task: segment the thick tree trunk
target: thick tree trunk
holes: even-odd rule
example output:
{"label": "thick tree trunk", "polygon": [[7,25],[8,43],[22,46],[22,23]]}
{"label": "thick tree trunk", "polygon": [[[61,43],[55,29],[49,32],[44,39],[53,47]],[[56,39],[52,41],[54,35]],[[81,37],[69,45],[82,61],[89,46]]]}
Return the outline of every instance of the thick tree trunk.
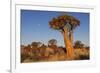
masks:
{"label": "thick tree trunk", "polygon": [[72,54],[74,54],[72,44],[69,38],[68,32],[66,28],[65,27],[63,32],[62,32],[64,39],[64,41],[67,53],[67,59],[72,60],[74,55]]}
{"label": "thick tree trunk", "polygon": [[73,48],[73,30],[71,30],[69,34],[69,38],[71,42]]}

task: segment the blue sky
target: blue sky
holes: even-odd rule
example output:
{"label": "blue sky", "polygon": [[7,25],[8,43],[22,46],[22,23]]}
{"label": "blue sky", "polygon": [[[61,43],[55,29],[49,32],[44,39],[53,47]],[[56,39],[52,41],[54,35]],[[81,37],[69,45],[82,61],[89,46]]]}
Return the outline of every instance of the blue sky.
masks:
{"label": "blue sky", "polygon": [[[48,40],[52,39],[56,39],[59,46],[64,46],[63,37],[61,33],[59,31],[51,29],[49,26],[49,21],[54,17],[56,17],[63,14],[64,13],[65,15],[65,12],[48,11],[43,11],[27,10],[21,10],[21,44],[24,45],[30,44],[35,41],[40,42],[41,42],[47,45],[48,41]],[[79,40],[83,42],[84,44],[89,45],[89,13],[84,13],[80,12],[82,13],[74,12],[66,12],[67,14],[75,17],[80,20],[80,26],[75,29],[74,34],[74,41]]]}

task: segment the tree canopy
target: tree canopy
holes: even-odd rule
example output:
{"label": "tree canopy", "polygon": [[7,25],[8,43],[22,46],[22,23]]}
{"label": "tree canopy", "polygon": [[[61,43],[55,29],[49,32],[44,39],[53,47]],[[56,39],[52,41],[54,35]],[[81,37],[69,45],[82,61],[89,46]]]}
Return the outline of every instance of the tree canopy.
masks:
{"label": "tree canopy", "polygon": [[70,24],[71,30],[74,29],[75,29],[75,27],[80,25],[80,21],[74,17],[72,16],[70,16],[66,14],[62,15],[61,15],[57,17],[54,17],[49,23],[50,27],[57,30],[64,30],[62,29],[66,26],[69,26]]}

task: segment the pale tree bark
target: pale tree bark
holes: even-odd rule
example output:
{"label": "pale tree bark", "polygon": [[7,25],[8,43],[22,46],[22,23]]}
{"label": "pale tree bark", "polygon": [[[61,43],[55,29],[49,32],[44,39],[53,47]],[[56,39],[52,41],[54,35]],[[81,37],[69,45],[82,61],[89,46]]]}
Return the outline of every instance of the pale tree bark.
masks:
{"label": "pale tree bark", "polygon": [[71,30],[69,34],[69,38],[71,42],[73,48],[73,30]]}
{"label": "pale tree bark", "polygon": [[72,44],[69,38],[68,31],[65,27],[63,32],[62,32],[64,39],[64,41],[67,53],[67,58],[68,60],[72,60],[74,55]]}

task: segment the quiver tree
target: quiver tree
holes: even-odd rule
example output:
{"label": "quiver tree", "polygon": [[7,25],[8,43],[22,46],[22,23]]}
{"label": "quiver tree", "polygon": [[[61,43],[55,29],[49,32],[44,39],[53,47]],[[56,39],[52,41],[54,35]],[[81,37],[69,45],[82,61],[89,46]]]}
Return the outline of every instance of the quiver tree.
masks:
{"label": "quiver tree", "polygon": [[81,48],[79,49],[84,48],[85,44],[84,44],[80,41],[75,41],[74,46],[74,48]]}
{"label": "quiver tree", "polygon": [[52,39],[48,41],[48,47],[49,47],[55,51],[56,53],[58,49],[57,48],[57,40],[56,39]]}
{"label": "quiver tree", "polygon": [[58,30],[62,33],[64,40],[65,45],[67,53],[67,59],[72,59],[73,57],[74,52],[73,51],[73,31],[76,27],[80,25],[80,21],[74,17],[72,16],[70,16],[66,14],[67,15],[62,15],[55,18],[51,18],[53,19],[49,22],[50,28],[52,28],[56,30]]}
{"label": "quiver tree", "polygon": [[55,45],[56,47],[57,43],[57,40],[56,39],[52,39],[48,41],[48,46],[50,46]]}

